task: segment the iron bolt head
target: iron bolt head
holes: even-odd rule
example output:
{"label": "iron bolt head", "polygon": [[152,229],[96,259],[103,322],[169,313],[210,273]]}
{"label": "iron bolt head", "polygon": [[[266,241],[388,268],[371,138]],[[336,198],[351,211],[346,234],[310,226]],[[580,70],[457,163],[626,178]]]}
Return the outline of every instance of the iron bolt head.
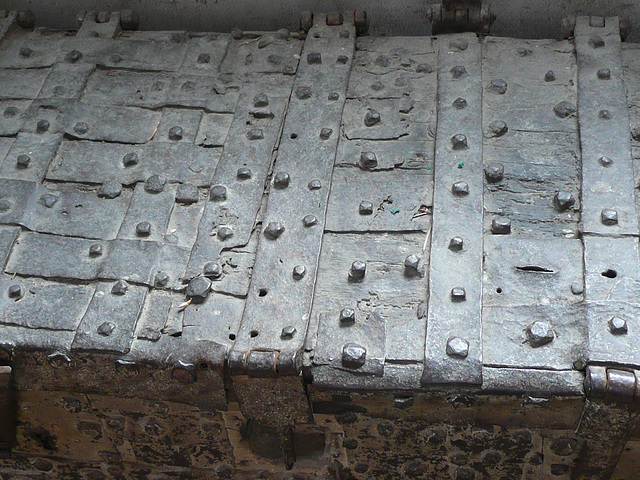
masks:
{"label": "iron bolt head", "polygon": [[504,177],[504,166],[499,163],[493,163],[488,165],[485,169],[485,177],[489,183],[496,183],[501,181]]}
{"label": "iron bolt head", "polygon": [[197,64],[206,64],[210,63],[210,55],[206,53],[203,53],[199,54],[196,60]]}
{"label": "iron bolt head", "polygon": [[39,120],[36,125],[36,129],[37,133],[43,133],[49,130],[50,126],[50,122],[47,120]]}
{"label": "iron bolt head", "polygon": [[452,146],[454,150],[460,150],[468,148],[467,139],[465,135],[459,134],[455,134],[451,139]]}
{"label": "iron bolt head", "polygon": [[222,185],[216,185],[211,187],[210,192],[210,201],[221,202],[227,200],[227,188]]}
{"label": "iron bolt head", "polygon": [[89,255],[93,257],[101,256],[103,252],[103,248],[101,244],[95,243],[97,244],[92,244],[89,249]]}
{"label": "iron bolt head", "polygon": [[28,168],[31,160],[29,156],[25,154],[22,154],[17,157],[16,162],[16,167],[19,169],[24,169]]}
{"label": "iron bolt head", "polygon": [[523,47],[519,47],[516,52],[518,56],[523,57],[529,56],[532,55],[533,52],[529,49]]}
{"label": "iron bolt head", "polygon": [[185,292],[188,297],[195,303],[200,303],[204,301],[208,295],[211,288],[212,283],[207,277],[201,276],[197,276],[192,279],[188,284]]}
{"label": "iron bolt head", "polygon": [[358,344],[352,342],[344,344],[342,351],[342,364],[344,367],[357,369],[365,364],[366,360],[366,349]]}
{"label": "iron bolt head", "polygon": [[602,80],[609,80],[611,77],[611,73],[610,69],[604,68],[606,69],[599,69],[597,72],[597,77]]}
{"label": "iron bolt head", "polygon": [[348,60],[348,57],[344,55],[339,55],[337,58],[337,63],[342,65],[347,64]]}
{"label": "iron bolt head", "polygon": [[199,199],[198,189],[195,185],[189,184],[181,184],[177,187],[175,199],[176,203],[183,204],[190,204],[197,203]]}
{"label": "iron bolt head", "polygon": [[375,110],[371,109],[366,112],[364,119],[364,123],[366,127],[371,127],[381,122],[381,118],[380,113]]}
{"label": "iron bolt head", "polygon": [[360,164],[361,168],[370,170],[376,168],[378,164],[377,158],[375,152],[362,152],[360,156]]}
{"label": "iron bolt head", "polygon": [[467,103],[466,99],[459,97],[452,103],[453,107],[459,110],[463,109],[467,107]]}
{"label": "iron bolt head", "polygon": [[294,326],[287,326],[282,329],[280,337],[281,336],[282,339],[292,339],[295,334],[297,330]]}
{"label": "iron bolt head", "polygon": [[32,56],[33,52],[33,50],[27,47],[21,47],[19,51],[19,56],[23,58],[28,58]]}
{"label": "iron bolt head", "polygon": [[51,208],[54,206],[58,199],[59,198],[52,194],[45,194],[40,197],[38,203],[47,208]]}
{"label": "iron bolt head", "polygon": [[369,215],[373,214],[373,206],[372,202],[364,201],[360,203],[359,208],[359,214],[362,215]]}
{"label": "iron bolt head", "polygon": [[235,28],[233,28],[230,33],[232,38],[236,40],[239,40],[243,38],[244,37],[244,33],[241,29]]}
{"label": "iron bolt head", "polygon": [[256,128],[254,129],[250,129],[247,133],[246,135],[249,140],[259,140],[264,138],[264,133],[262,129]]}
{"label": "iron bolt head", "polygon": [[349,273],[349,280],[354,282],[361,281],[364,279],[366,272],[366,263],[361,261],[354,261],[351,266]]}
{"label": "iron bolt head", "polygon": [[449,356],[463,359],[467,357],[469,353],[469,348],[470,346],[468,341],[462,338],[458,337],[452,337],[448,339],[446,347],[446,354]]}
{"label": "iron bolt head", "polygon": [[405,275],[410,277],[421,276],[423,275],[423,270],[421,269],[420,262],[421,262],[420,257],[414,254],[410,254],[405,258],[404,265],[405,271],[404,269]]}
{"label": "iron bolt head", "polygon": [[65,57],[65,60],[71,63],[74,63],[78,61],[82,58],[82,53],[76,50],[71,50],[73,51],[68,52]]}
{"label": "iron bolt head", "polygon": [[317,190],[321,188],[322,186],[320,180],[314,179],[308,183],[308,189],[311,190]]}
{"label": "iron bolt head", "polygon": [[603,209],[601,212],[601,223],[607,226],[612,226],[618,224],[618,215],[616,210],[612,209]]}
{"label": "iron bolt head", "polygon": [[301,86],[296,89],[296,90],[295,94],[298,99],[303,100],[307,99],[311,97],[311,88],[307,86]]}
{"label": "iron bolt head", "polygon": [[600,119],[607,120],[611,119],[612,118],[612,114],[609,110],[603,109],[604,110],[600,110],[598,115]]}
{"label": "iron bolt head", "polygon": [[341,38],[345,38],[345,39],[350,37],[350,32],[347,30],[343,30],[341,31],[340,31],[339,35]]}
{"label": "iron bolt head", "polygon": [[274,177],[273,183],[275,188],[278,189],[284,189],[288,187],[290,182],[290,177],[288,173],[284,172],[278,172]]}
{"label": "iron bolt head", "polygon": [[576,112],[576,107],[572,104],[566,101],[563,101],[554,106],[554,113],[560,118],[564,118],[568,117]]}
{"label": "iron bolt head", "polygon": [[75,133],[79,135],[83,135],[87,133],[89,129],[89,127],[87,123],[83,122],[78,122],[74,125],[73,129]]}
{"label": "iron bolt head", "polygon": [[527,330],[527,337],[529,342],[532,347],[539,347],[549,343],[553,341],[555,337],[555,334],[551,325],[548,321],[540,320],[542,321],[535,321]]}
{"label": "iron bolt head", "polygon": [[493,122],[489,126],[489,135],[487,136],[494,137],[500,137],[504,135],[508,132],[508,128],[507,124],[503,121],[498,120]]}
{"label": "iron bolt head", "polygon": [[97,328],[97,332],[99,335],[107,337],[111,335],[116,328],[115,324],[109,321],[105,321]]}
{"label": "iron bolt head", "polygon": [[605,46],[605,42],[604,41],[601,37],[595,35],[590,38],[588,42],[589,46],[595,49],[604,47]]}
{"label": "iron bolt head", "polygon": [[431,73],[434,71],[432,66],[428,64],[418,64],[416,67],[416,73]]}
{"label": "iron bolt head", "polygon": [[572,207],[575,203],[575,200],[571,192],[561,191],[556,193],[554,197],[554,202],[558,210],[565,211]]}
{"label": "iron bolt head", "polygon": [[17,299],[22,298],[23,294],[23,289],[21,285],[19,284],[14,284],[9,286],[7,292],[9,297],[11,298],[15,298]]}
{"label": "iron bolt head", "polygon": [[237,178],[241,180],[246,180],[251,178],[252,177],[252,173],[250,169],[248,168],[242,167],[237,170]]}
{"label": "iron bolt head", "polygon": [[468,42],[466,39],[462,38],[456,38],[458,39],[454,39],[449,42],[449,46],[450,50],[458,52],[466,50],[468,47]]}
{"label": "iron bolt head", "polygon": [[320,132],[320,138],[323,140],[328,140],[332,134],[333,130],[330,128],[322,128]]}
{"label": "iron bolt head", "polygon": [[139,163],[139,159],[138,155],[134,152],[129,152],[123,156],[122,162],[125,167],[130,167],[135,165]]}
{"label": "iron bolt head", "polygon": [[347,307],[343,308],[340,312],[339,318],[340,324],[344,326],[347,325],[353,325],[355,322],[355,310],[351,308]]}
{"label": "iron bolt head", "polygon": [[256,95],[255,96],[253,101],[254,107],[259,108],[265,107],[269,105],[269,100],[267,96],[267,95],[261,93]]}
{"label": "iron bolt head", "polygon": [[125,295],[129,287],[128,283],[124,280],[118,280],[113,286],[111,290],[111,294],[114,295]]}
{"label": "iron bolt head", "polygon": [[159,287],[164,287],[168,284],[169,280],[169,277],[167,273],[163,272],[159,272],[155,274],[154,279],[154,286]]}
{"label": "iron bolt head", "polygon": [[450,71],[451,74],[454,79],[459,79],[467,75],[466,67],[462,66],[454,66]]}
{"label": "iron bolt head", "polygon": [[492,220],[491,227],[491,234],[511,234],[511,223],[510,219],[503,217],[496,217]]}
{"label": "iron bolt head", "polygon": [[545,75],[544,80],[547,82],[551,82],[555,81],[556,77],[554,72],[551,70],[549,70]]}
{"label": "iron bolt head", "polygon": [[145,182],[144,188],[146,192],[154,194],[161,193],[164,189],[166,183],[166,179],[158,175],[151,175]]}
{"label": "iron bolt head", "polygon": [[203,270],[203,275],[208,278],[213,279],[218,279],[223,275],[223,270],[219,262],[209,262],[204,265]]}
{"label": "iron bolt head", "polygon": [[457,182],[452,185],[452,193],[457,196],[465,196],[469,194],[469,186],[466,182],[462,181],[461,182]]}
{"label": "iron bolt head", "polygon": [[337,101],[339,98],[339,94],[335,92],[333,92],[328,95],[328,100],[331,101]]}
{"label": "iron bolt head", "polygon": [[308,64],[322,64],[322,58],[320,53],[314,52],[313,53],[309,53],[307,56],[307,60]]}
{"label": "iron bolt head", "polygon": [[285,230],[285,227],[279,222],[270,222],[264,230],[264,234],[268,239],[273,240],[277,239]]}
{"label": "iron bolt head", "polygon": [[289,30],[285,28],[284,28],[277,30],[274,35],[274,38],[282,40],[287,40],[289,39],[291,34]]}
{"label": "iron bolt head", "polygon": [[507,89],[508,86],[506,81],[502,79],[494,79],[489,83],[488,90],[492,93],[501,95],[506,93]]}
{"label": "iron bolt head", "polygon": [[613,164],[613,160],[610,158],[606,156],[601,156],[599,159],[599,163],[604,167],[608,167],[612,165]]}
{"label": "iron bolt head", "polygon": [[584,292],[584,288],[582,283],[580,282],[576,282],[571,284],[571,290],[572,294],[576,295],[580,295]]}
{"label": "iron bolt head", "polygon": [[136,226],[136,234],[139,236],[146,236],[150,235],[151,231],[151,224],[147,221],[141,221],[143,222],[139,222]]}
{"label": "iron bolt head", "polygon": [[610,332],[614,335],[626,335],[628,332],[627,322],[623,318],[613,316],[609,321],[609,328]]}
{"label": "iron bolt head", "polygon": [[466,292],[464,288],[462,287],[455,287],[450,291],[451,300],[455,302],[459,302],[467,300],[466,299]]}
{"label": "iron bolt head", "polygon": [[370,88],[375,91],[379,91],[383,89],[384,88],[384,84],[382,82],[378,81],[377,81],[373,83]]}
{"label": "iron bolt head", "polygon": [[112,199],[116,198],[120,195],[122,190],[122,186],[120,183],[112,181],[107,181],[101,185],[96,193],[98,197],[103,198]]}
{"label": "iron bolt head", "polygon": [[170,140],[177,141],[181,140],[183,137],[183,128],[179,126],[173,126],[175,127],[171,127],[168,133],[168,137]]}
{"label": "iron bolt head", "polygon": [[303,265],[299,265],[295,266],[292,273],[294,280],[301,280],[306,274],[306,267]]}
{"label": "iron bolt head", "polygon": [[454,237],[450,240],[448,248],[453,251],[459,251],[463,249],[464,243],[463,239],[461,237],[455,236],[457,237]]}
{"label": "iron bolt head", "polygon": [[224,241],[232,237],[233,235],[233,231],[230,227],[224,226],[223,226],[218,229],[217,236],[220,241]]}
{"label": "iron bolt head", "polygon": [[313,226],[317,224],[318,220],[314,215],[306,215],[303,219],[302,221],[304,226],[308,228]]}

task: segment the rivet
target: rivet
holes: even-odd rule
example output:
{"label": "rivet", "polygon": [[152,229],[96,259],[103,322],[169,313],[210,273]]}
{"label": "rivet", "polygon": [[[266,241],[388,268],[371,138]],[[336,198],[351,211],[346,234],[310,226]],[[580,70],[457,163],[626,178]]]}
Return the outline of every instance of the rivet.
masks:
{"label": "rivet", "polygon": [[156,194],[162,192],[166,183],[166,179],[158,175],[151,175],[145,182],[144,190],[148,193]]}
{"label": "rivet", "polygon": [[611,77],[611,73],[610,69],[606,68],[604,69],[599,69],[597,72],[597,77],[602,80],[609,80]]}
{"label": "rivet", "polygon": [[416,67],[416,73],[431,73],[434,71],[432,66],[428,64],[418,64]]}
{"label": "rivet", "polygon": [[175,198],[176,203],[188,205],[189,204],[197,203],[199,199],[199,195],[198,188],[194,185],[186,183],[187,184],[180,184],[177,188]]}
{"label": "rivet", "polygon": [[147,221],[141,221],[143,222],[139,222],[136,226],[136,234],[139,236],[149,236],[151,232],[151,224]]}
{"label": "rivet", "polygon": [[320,137],[322,140],[326,140],[329,139],[332,134],[333,130],[330,128],[322,128],[320,132]]}
{"label": "rivet", "polygon": [[508,132],[508,128],[507,124],[503,121],[493,121],[489,126],[489,137],[500,137],[504,135]]}
{"label": "rivet", "polygon": [[246,135],[249,140],[259,140],[264,138],[264,134],[262,129],[256,128],[248,131]]}
{"label": "rivet", "polygon": [[307,86],[299,86],[301,87],[297,87],[295,94],[298,99],[302,100],[307,99],[311,97],[311,88]]}
{"label": "rivet", "polygon": [[347,307],[343,308],[340,312],[339,318],[340,324],[344,326],[349,325],[353,325],[355,322],[355,310],[351,308]]}
{"label": "rivet", "polygon": [[304,226],[308,228],[317,224],[318,220],[314,215],[306,215],[303,219],[302,221]]}
{"label": "rivet", "polygon": [[571,284],[571,290],[572,294],[576,295],[580,295],[584,292],[584,288],[582,282],[575,282]]}
{"label": "rivet", "polygon": [[273,240],[277,239],[285,230],[285,227],[279,222],[271,222],[265,227],[264,234],[268,239]]}
{"label": "rivet", "polygon": [[311,190],[316,190],[320,189],[322,185],[321,184],[320,180],[314,179],[308,183],[308,189]]}
{"label": "rivet", "polygon": [[250,169],[245,167],[244,167],[237,169],[237,178],[241,180],[244,180],[249,179],[252,177],[252,173]]}
{"label": "rivet", "polygon": [[378,164],[377,158],[375,152],[362,152],[360,156],[360,164],[361,168],[370,170],[376,168]]}
{"label": "rivet", "polygon": [[303,265],[296,265],[293,270],[292,275],[294,279],[295,280],[301,280],[306,274],[306,267]]}
{"label": "rivet", "polygon": [[89,129],[89,127],[87,123],[83,122],[77,122],[74,126],[73,128],[74,132],[80,135],[82,135],[86,134]]}
{"label": "rivet", "polygon": [[[267,57],[267,62],[273,65],[279,65],[281,64],[283,59],[281,56],[272,54]],[[282,73],[286,75],[290,75],[293,74],[293,67],[289,65],[287,65],[283,67]]]}
{"label": "rivet", "polygon": [[19,51],[19,56],[23,58],[28,58],[32,56],[33,52],[33,50],[27,47],[21,47]]}
{"label": "rivet", "polygon": [[213,185],[210,190],[210,200],[216,202],[221,202],[227,200],[227,188],[222,185]]}
{"label": "rivet", "polygon": [[260,38],[257,44],[258,49],[262,49],[266,47],[271,44],[271,43],[270,39],[266,37],[261,37],[263,38]]}
{"label": "rivet", "polygon": [[41,120],[37,122],[36,127],[36,132],[39,133],[43,133],[49,130],[50,126],[50,122],[47,120]]}
{"label": "rivet", "polygon": [[406,276],[412,277],[419,276],[423,276],[423,271],[420,267],[420,258],[414,254],[410,254],[405,258],[404,265],[404,272]]}
{"label": "rivet", "polygon": [[489,183],[496,183],[502,181],[504,177],[504,166],[499,163],[493,163],[488,165],[485,169],[485,177]]}
{"label": "rivet", "polygon": [[560,118],[565,118],[575,113],[576,109],[574,105],[566,101],[563,101],[554,106],[554,113]]}
{"label": "rivet", "polygon": [[347,30],[343,30],[341,31],[340,31],[339,35],[341,38],[345,38],[345,39],[350,37],[350,32]]}
{"label": "rivet", "polygon": [[364,123],[366,127],[371,127],[379,123],[380,123],[381,119],[380,113],[375,110],[371,109],[366,112],[364,119]]}
{"label": "rivet", "polygon": [[128,283],[124,280],[118,280],[113,286],[111,290],[111,294],[114,295],[125,295],[129,287]]}
{"label": "rivet", "polygon": [[4,117],[9,118],[15,117],[19,112],[19,111],[16,107],[12,106],[6,107],[3,113]]}
{"label": "rivet", "polygon": [[204,301],[208,295],[212,285],[211,280],[203,276],[197,276],[190,280],[185,291],[186,295],[195,303],[200,303]]}
{"label": "rivet", "polygon": [[232,29],[230,33],[233,39],[238,40],[242,39],[244,37],[244,33],[241,29],[235,28],[233,29]]}
{"label": "rivet", "polygon": [[601,37],[597,36],[592,36],[589,40],[588,42],[589,46],[590,46],[595,49],[597,48],[601,48],[605,46],[605,42],[604,41]]}
{"label": "rivet", "polygon": [[612,114],[609,110],[603,109],[604,110],[600,110],[598,114],[599,118],[604,120],[608,120],[612,118]]}
{"label": "rivet", "polygon": [[607,208],[601,211],[601,222],[605,225],[610,226],[618,224],[618,215],[616,210]]}
{"label": "rivet", "polygon": [[572,207],[575,203],[575,200],[571,192],[563,191],[558,191],[554,197],[554,203],[558,210],[565,211]]}
{"label": "rivet", "polygon": [[601,156],[599,159],[599,163],[604,167],[608,167],[612,165],[613,164],[613,160],[610,158],[606,156]]}
{"label": "rivet", "polygon": [[118,197],[122,191],[122,186],[120,183],[112,181],[107,181],[100,186],[97,191],[96,195],[101,198],[113,199]]}
{"label": "rivet", "polygon": [[348,276],[349,282],[360,282],[364,279],[366,272],[366,263],[362,261],[354,261],[351,266]]}
{"label": "rivet", "polygon": [[134,152],[129,152],[123,156],[122,162],[125,167],[130,167],[135,165],[139,163],[139,159],[138,155]]}
{"label": "rivet", "polygon": [[387,68],[390,64],[390,60],[388,56],[386,55],[380,54],[376,59],[374,62],[377,66],[383,67]]}
{"label": "rivet", "polygon": [[274,177],[273,183],[275,188],[278,189],[284,189],[288,187],[290,182],[290,177],[288,173],[284,172],[278,172]]}
{"label": "rivet", "polygon": [[220,241],[225,241],[233,236],[233,231],[230,227],[224,226],[223,226],[219,228],[217,232],[217,236]]}
{"label": "rivet", "polygon": [[468,42],[466,39],[462,38],[458,38],[450,41],[449,46],[450,49],[458,52],[466,50],[468,47]]}
{"label": "rivet", "polygon": [[208,278],[213,279],[218,279],[222,276],[223,272],[221,265],[217,262],[209,262],[204,265],[203,270],[203,275]]}
{"label": "rivet", "polygon": [[457,196],[465,196],[469,194],[469,186],[466,182],[462,181],[458,182],[457,182],[452,185],[452,193]]}
{"label": "rivet", "polygon": [[366,349],[358,344],[350,342],[344,345],[342,351],[342,364],[344,367],[356,369],[364,365],[366,361]]}
{"label": "rivet", "polygon": [[309,53],[307,56],[307,60],[308,64],[322,64],[322,58],[320,53],[314,52],[313,53]]}
{"label": "rivet", "polygon": [[609,321],[609,328],[610,332],[614,335],[626,335],[628,332],[627,322],[623,319],[619,317],[613,316]]}
{"label": "rivet", "polygon": [[466,136],[461,134],[457,134],[450,138],[452,139],[451,140],[452,146],[454,150],[460,150],[468,148]]}
{"label": "rivet", "polygon": [[282,40],[287,40],[289,39],[291,34],[289,30],[285,28],[284,28],[277,30],[274,35],[274,38]]}
{"label": "rivet", "polygon": [[22,298],[23,294],[23,289],[21,285],[19,284],[14,284],[9,286],[7,291],[9,298],[15,298],[17,299]]}
{"label": "rivet", "polygon": [[550,323],[548,321],[544,321],[540,320],[533,323],[527,330],[527,337],[529,342],[532,347],[539,347],[549,343],[553,341],[555,337],[555,334]]}
{"label": "rivet", "polygon": [[554,72],[552,71],[554,70],[549,70],[545,75],[544,80],[547,82],[552,82],[556,80],[556,77]]}
{"label": "rivet", "polygon": [[464,288],[462,287],[455,287],[451,290],[450,294],[451,300],[455,302],[460,302],[466,300],[466,292]]}
{"label": "rivet", "polygon": [[502,79],[494,79],[489,83],[488,90],[492,93],[501,95],[506,93],[508,87],[507,82]]}
{"label": "rivet", "polygon": [[457,337],[452,337],[448,339],[446,347],[446,354],[449,356],[463,359],[467,357],[469,353],[469,342],[463,338]]}
{"label": "rivet", "polygon": [[378,81],[377,81],[372,84],[371,84],[370,88],[375,91],[379,91],[383,89],[384,88],[384,84],[382,82]]}
{"label": "rivet", "polygon": [[58,197],[52,194],[44,194],[39,198],[38,203],[46,208],[51,208],[54,206],[58,199]]}
{"label": "rivet", "polygon": [[106,337],[111,335],[116,328],[116,325],[109,321],[104,321],[97,329],[97,333],[102,336]]}
{"label": "rivet", "polygon": [[523,47],[519,47],[516,52],[518,56],[523,57],[529,56],[532,55],[533,52],[529,49]]}
{"label": "rivet", "polygon": [[491,234],[511,234],[511,222],[508,218],[502,217],[496,217],[492,220],[491,227]]}
{"label": "rivet", "polygon": [[197,58],[196,60],[197,64],[206,64],[210,63],[210,55],[206,53],[200,53]]}
{"label": "rivet", "polygon": [[174,141],[178,141],[182,139],[183,137],[183,131],[182,127],[178,126],[174,126],[169,129],[168,136],[169,139]]}
{"label": "rivet", "polygon": [[123,59],[120,55],[116,54],[112,55],[111,55],[110,59],[113,64],[117,64],[121,62]]}
{"label": "rivet", "polygon": [[348,61],[348,57],[344,55],[339,55],[337,58],[337,63],[343,65],[347,63]]}
{"label": "rivet", "polygon": [[460,97],[455,100],[454,101],[452,104],[454,107],[455,108],[459,110],[463,109],[467,107],[467,103],[466,99]]}
{"label": "rivet", "polygon": [[466,67],[462,66],[454,66],[450,71],[451,74],[454,79],[458,79],[463,77],[467,75]]}
{"label": "rivet", "polygon": [[339,94],[335,92],[333,92],[328,95],[328,100],[331,101],[337,101],[339,98]]}
{"label": "rivet", "polygon": [[154,279],[154,286],[157,287],[164,287],[168,284],[169,278],[168,274],[164,272],[159,272],[155,274]]}
{"label": "rivet", "polygon": [[69,62],[74,63],[78,61],[82,58],[82,53],[76,50],[71,50],[73,51],[68,52],[65,57],[65,60]]}
{"label": "rivet", "polygon": [[463,249],[464,243],[462,238],[458,236],[454,237],[450,240],[448,248],[453,251],[459,251]]}
{"label": "rivet", "polygon": [[373,212],[373,206],[372,202],[364,201],[360,203],[359,208],[359,214],[362,215],[371,215]]}
{"label": "rivet", "polygon": [[297,330],[294,326],[287,326],[282,329],[280,337],[283,339],[292,339],[295,334]]}
{"label": "rivet", "polygon": [[253,101],[254,107],[258,108],[265,107],[269,105],[269,100],[267,96],[267,95],[261,93],[256,95],[255,96]]}
{"label": "rivet", "polygon": [[89,255],[93,257],[101,256],[103,252],[103,248],[101,244],[92,244],[89,249]]}

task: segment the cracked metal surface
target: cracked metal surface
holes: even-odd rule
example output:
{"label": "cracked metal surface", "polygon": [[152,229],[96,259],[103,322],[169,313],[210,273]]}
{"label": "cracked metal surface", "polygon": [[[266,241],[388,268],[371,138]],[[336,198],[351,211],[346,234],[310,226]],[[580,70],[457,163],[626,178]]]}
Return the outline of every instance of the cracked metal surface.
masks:
{"label": "cracked metal surface", "polygon": [[287,31],[212,33],[122,31],[120,12],[87,12],[77,33],[19,27],[16,12],[3,12],[0,25],[0,421],[18,402],[15,442],[10,429],[0,427],[0,478],[181,479],[236,478],[406,478],[501,479],[638,478],[639,420],[623,400],[635,399],[638,368],[639,197],[634,186],[640,181],[640,67],[638,46],[620,43],[618,19],[578,18],[575,38],[566,41],[508,39],[467,34],[431,37],[357,37],[352,14],[316,15],[307,35]]}

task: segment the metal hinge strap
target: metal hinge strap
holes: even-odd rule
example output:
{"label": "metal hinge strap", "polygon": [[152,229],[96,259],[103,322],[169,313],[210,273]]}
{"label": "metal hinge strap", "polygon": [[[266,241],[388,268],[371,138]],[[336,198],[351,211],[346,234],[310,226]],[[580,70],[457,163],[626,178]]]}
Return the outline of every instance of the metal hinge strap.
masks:
{"label": "metal hinge strap", "polygon": [[0,449],[6,449],[11,447],[16,441],[15,401],[12,380],[12,368],[8,366],[0,366]]}

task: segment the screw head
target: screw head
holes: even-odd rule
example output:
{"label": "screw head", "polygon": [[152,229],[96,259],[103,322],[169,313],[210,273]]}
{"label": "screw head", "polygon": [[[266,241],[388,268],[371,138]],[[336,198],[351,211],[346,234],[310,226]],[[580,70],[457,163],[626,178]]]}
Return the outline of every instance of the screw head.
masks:
{"label": "screw head", "polygon": [[511,234],[511,223],[510,219],[503,217],[496,217],[492,220],[491,227],[491,234]]}
{"label": "screw head", "polygon": [[206,277],[202,276],[195,277],[189,282],[185,291],[187,297],[191,298],[194,303],[200,303],[204,301],[208,295],[212,284],[210,279]]}
{"label": "screw head", "polygon": [[222,185],[216,185],[211,187],[210,192],[210,200],[216,202],[221,202],[227,200],[227,188]]}
{"label": "screw head", "polygon": [[462,338],[458,337],[450,337],[447,342],[446,349],[446,354],[449,356],[463,359],[467,357],[469,353],[469,348],[470,346],[468,341]]}
{"label": "screw head", "polygon": [[369,170],[377,167],[378,163],[376,155],[374,152],[362,152],[360,156],[360,164],[361,168]]}
{"label": "screw head", "polygon": [[351,308],[347,307],[343,308],[340,312],[339,318],[340,324],[344,326],[347,325],[351,325],[355,323],[355,310]]}
{"label": "screw head", "polygon": [[353,282],[358,282],[363,280],[365,276],[366,272],[366,263],[361,261],[354,261],[351,266],[349,274],[349,280]]}
{"label": "screw head", "polygon": [[371,109],[366,112],[364,119],[364,123],[366,127],[371,127],[379,123],[380,123],[381,119],[380,113],[375,110]]}
{"label": "screw head", "polygon": [[213,279],[218,279],[222,276],[223,272],[221,265],[217,262],[209,262],[204,265],[203,270],[203,275],[208,278]]}
{"label": "screw head", "polygon": [[125,295],[129,287],[128,283],[124,280],[118,280],[113,286],[111,290],[111,294],[114,295]]}
{"label": "screw head", "polygon": [[549,343],[553,341],[555,337],[555,333],[551,325],[548,321],[535,321],[527,330],[527,338],[529,342],[532,347],[539,347]]}
{"label": "screw head", "polygon": [[508,132],[508,128],[507,124],[503,121],[498,120],[493,122],[489,126],[489,137],[500,137],[504,135]]}
{"label": "screw head", "polygon": [[469,194],[469,186],[466,182],[462,181],[461,182],[457,182],[452,185],[452,193],[457,196],[465,196]]}
{"label": "screw head", "polygon": [[488,165],[485,169],[485,177],[489,183],[496,183],[502,181],[504,177],[504,166],[499,163],[493,163]]}
{"label": "screw head", "polygon": [[357,369],[361,367],[365,364],[366,360],[366,349],[358,344],[351,342],[344,344],[342,351],[342,364],[344,367]]}
{"label": "screw head", "polygon": [[279,222],[270,222],[264,230],[264,234],[268,239],[273,240],[277,239],[285,230],[285,227]]}
{"label": "screw head", "polygon": [[627,321],[619,317],[613,316],[609,321],[609,328],[610,332],[614,335],[626,335],[628,332]]}
{"label": "screw head", "polygon": [[146,236],[150,235],[151,231],[151,224],[147,221],[142,221],[144,222],[139,222],[136,226],[136,232],[137,236]]}
{"label": "screw head", "polygon": [[295,334],[297,330],[294,326],[287,326],[282,329],[280,337],[281,336],[282,339],[292,339]]}
{"label": "screw head", "polygon": [[463,239],[461,237],[457,236],[455,237],[454,237],[450,240],[448,248],[453,251],[459,251],[463,249],[464,243]]}
{"label": "screw head", "polygon": [[459,302],[467,300],[466,299],[466,292],[464,288],[462,287],[455,287],[450,291],[451,300],[455,302]]}
{"label": "screw head", "polygon": [[603,209],[601,212],[601,223],[607,226],[612,226],[618,224],[618,215],[616,210],[612,209]]}
{"label": "screw head", "polygon": [[557,209],[561,211],[565,211],[572,207],[575,203],[575,200],[571,192],[561,191],[556,193],[554,197],[554,203]]}
{"label": "screw head", "polygon": [[502,79],[494,79],[489,83],[488,90],[492,93],[501,95],[506,93],[507,89],[508,86],[506,81]]}
{"label": "screw head", "polygon": [[466,136],[461,134],[457,134],[450,138],[452,139],[451,140],[452,146],[454,150],[460,150],[468,148]]}
{"label": "screw head", "polygon": [[278,189],[284,189],[288,187],[290,182],[290,177],[288,173],[284,172],[278,172],[274,177],[273,183],[275,188]]}
{"label": "screw head", "polygon": [[359,214],[362,215],[372,215],[373,213],[373,206],[372,202],[364,201],[360,203],[359,208]]}
{"label": "screw head", "polygon": [[292,273],[294,280],[301,280],[306,274],[306,267],[303,265],[299,265],[295,266]]}

